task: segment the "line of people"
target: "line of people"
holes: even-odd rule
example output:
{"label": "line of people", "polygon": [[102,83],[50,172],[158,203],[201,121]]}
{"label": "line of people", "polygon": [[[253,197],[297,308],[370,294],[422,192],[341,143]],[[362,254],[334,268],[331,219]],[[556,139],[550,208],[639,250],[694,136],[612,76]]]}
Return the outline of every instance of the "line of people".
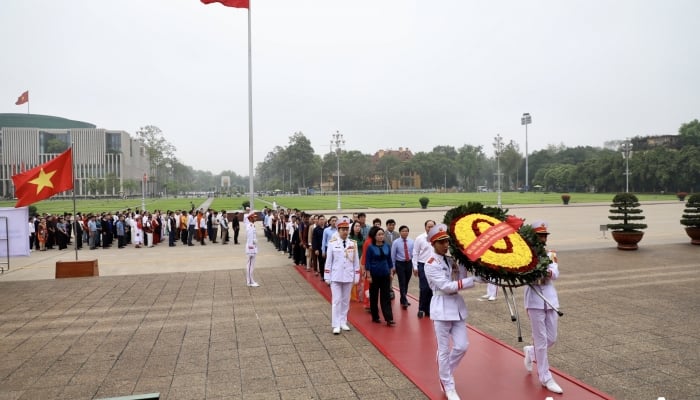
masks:
{"label": "line of people", "polygon": [[77,249],[82,249],[85,243],[92,250],[100,248],[110,248],[116,242],[118,248],[124,248],[132,244],[134,248],[151,247],[167,240],[169,246],[174,247],[180,242],[184,245],[194,246],[197,241],[203,246],[206,242],[228,244],[232,232],[234,244],[239,244],[239,235],[240,231],[239,212],[228,213],[224,210],[218,211],[210,209],[165,211],[157,210],[153,212],[127,209],[119,212],[104,212],[99,214],[65,213],[61,215],[38,214],[29,218],[28,222],[29,232],[29,248],[40,251],[50,250],[57,246],[59,250],[65,249],[75,241]]}
{"label": "line of people", "polygon": [[[334,336],[350,329],[347,319],[350,301],[355,300],[366,304],[373,323],[380,323],[380,310],[387,326],[395,326],[391,301],[393,276],[397,275],[399,286],[399,303],[404,310],[411,306],[407,296],[411,276],[419,277],[418,319],[429,317],[433,322],[438,348],[438,369],[440,383],[448,400],[459,400],[453,374],[467,350],[469,343],[466,322],[468,313],[464,298],[457,292],[473,287],[476,282],[488,284],[484,300],[496,300],[497,286],[467,274],[466,268],[449,255],[449,237],[447,226],[428,219],[424,224],[425,231],[412,240],[409,236],[409,227],[402,225],[395,231],[396,221],[390,218],[384,229],[379,218],[374,219],[372,225],[366,224],[366,213],[353,214],[353,218],[330,216],[327,221],[325,215],[311,215],[295,210],[290,211],[265,209],[263,213],[266,239],[294,260],[294,265],[301,265],[327,283],[331,289],[331,326]],[[536,361],[540,383],[551,392],[563,393],[562,388],[555,382],[549,369],[547,350],[556,343],[558,315],[554,308],[559,306],[557,295],[552,282],[560,276],[555,252],[548,252],[553,262],[549,267],[547,277],[532,287],[525,287],[524,302],[531,324],[533,345],[524,346],[524,366],[529,373]],[[532,224],[539,240],[545,244],[549,233],[545,222],[537,221]],[[548,305],[533,290],[537,290],[549,300]]]}

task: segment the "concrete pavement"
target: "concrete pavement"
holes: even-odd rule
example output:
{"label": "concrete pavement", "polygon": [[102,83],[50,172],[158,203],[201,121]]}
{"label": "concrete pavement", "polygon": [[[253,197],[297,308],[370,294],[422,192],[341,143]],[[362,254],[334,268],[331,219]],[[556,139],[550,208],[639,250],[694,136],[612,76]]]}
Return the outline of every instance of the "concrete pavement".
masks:
{"label": "concrete pavement", "polygon": [[[245,287],[243,246],[215,244],[134,249],[80,250],[79,259],[99,259],[101,277],[52,280],[55,260],[74,260],[74,251],[35,252],[29,258],[12,258],[10,271],[0,276],[0,399],[87,399],[155,391],[170,399],[237,399],[424,398],[423,394],[356,331],[334,337],[330,332],[330,305],[295,272],[288,260],[262,238],[256,278],[261,288]],[[697,294],[700,247],[691,245],[678,222],[683,203],[643,204],[649,226],[637,252],[617,251],[608,233],[604,239],[598,225],[607,223],[607,205],[533,206],[510,207],[511,212],[529,220],[548,219],[551,226],[550,246],[558,250],[562,275],[557,285],[565,316],[560,319],[559,342],[550,350],[552,366],[620,399],[700,399],[700,300]],[[522,348],[500,293],[497,302],[482,302],[467,296],[471,324],[516,348]],[[412,238],[419,234],[425,218],[441,220],[445,210],[396,210],[366,210],[368,218],[389,216],[410,227]],[[524,340],[529,343],[529,325],[524,310],[520,309]],[[412,280],[411,291],[417,295],[417,280]]]}

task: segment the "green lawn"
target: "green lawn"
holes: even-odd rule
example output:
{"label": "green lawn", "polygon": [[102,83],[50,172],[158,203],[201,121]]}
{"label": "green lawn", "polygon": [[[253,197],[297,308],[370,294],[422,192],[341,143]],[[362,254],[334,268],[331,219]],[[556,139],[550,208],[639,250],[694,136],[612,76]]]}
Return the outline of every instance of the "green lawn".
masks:
{"label": "green lawn", "polygon": [[[487,205],[497,205],[497,194],[492,192],[487,193],[435,193],[401,194],[365,194],[341,195],[341,205],[343,209],[352,210],[383,208],[420,208],[419,197],[429,197],[428,207],[456,206],[472,201],[477,201]],[[337,195],[329,193],[329,195],[257,197],[254,204],[257,209],[272,205],[274,200],[279,206],[286,208],[297,208],[303,210],[335,210],[337,206]],[[76,199],[76,210],[84,213],[91,212],[113,211],[141,208],[141,198],[123,200],[111,199]],[[524,204],[562,204],[560,193],[529,193],[503,192],[500,199],[504,206]],[[203,198],[180,198],[152,199],[146,198],[146,206],[148,210],[165,210],[190,209],[192,204],[197,208],[207,199]],[[72,200],[55,200],[49,199],[35,204],[38,212],[54,214],[73,211]],[[571,193],[570,204],[583,203],[610,203],[614,195],[609,193]],[[211,207],[216,210],[242,210],[242,203],[248,199],[243,197],[217,198],[213,200]],[[638,194],[640,201],[677,201],[675,194]],[[14,207],[15,201],[0,201],[0,207]]]}
{"label": "green lawn", "polygon": [[[454,206],[472,201],[476,201],[489,205],[497,205],[497,194],[492,192],[486,193],[435,193],[413,194],[385,194],[341,195],[341,209],[407,208],[419,208],[421,203],[417,200],[421,197],[429,197],[428,207]],[[337,206],[337,197],[334,193],[322,196],[290,196],[256,197],[255,207],[259,209],[276,202],[278,206],[289,208],[297,208],[303,210],[335,210]],[[528,193],[504,192],[501,196],[501,203],[505,206],[523,204],[562,204],[561,193]],[[611,202],[615,194],[583,193],[571,193],[570,204],[582,203]],[[214,200],[211,208],[231,210],[241,208],[241,204],[247,198],[218,198]],[[676,195],[649,194],[638,195],[639,201],[662,201],[677,200]]]}
{"label": "green lawn", "polygon": [[[130,207],[133,210],[142,208],[142,201],[139,197],[125,200],[119,199],[76,199],[76,211],[84,213],[92,212],[93,213],[107,211],[111,212],[125,210]],[[203,198],[181,198],[153,199],[145,198],[146,209],[151,210],[159,209],[165,211],[170,210],[185,209],[189,210],[192,202],[197,208],[207,199]],[[65,200],[49,199],[33,204],[36,206],[39,213],[60,214],[67,212],[73,212],[73,204],[72,200]],[[0,201],[0,207],[14,207],[16,201]]]}

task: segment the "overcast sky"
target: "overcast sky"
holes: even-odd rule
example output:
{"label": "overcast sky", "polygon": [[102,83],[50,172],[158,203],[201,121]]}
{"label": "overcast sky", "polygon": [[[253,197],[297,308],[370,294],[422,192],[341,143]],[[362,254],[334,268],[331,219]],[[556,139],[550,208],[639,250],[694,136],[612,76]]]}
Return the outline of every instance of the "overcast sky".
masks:
{"label": "overcast sky", "polygon": [[[551,144],[603,146],[605,141],[641,135],[676,134],[681,124],[700,117],[700,0],[509,0],[505,1],[433,0],[251,0],[252,36],[254,164],[262,161],[275,146],[286,146],[293,132],[303,131],[318,154],[328,152],[331,135],[337,130],[345,136],[345,149],[372,154],[378,149],[407,147],[414,152],[429,151],[436,145],[480,145],[491,155],[496,133],[525,149],[525,129],[519,122],[524,111],[533,115],[527,138],[530,153]],[[247,10],[202,4],[199,0],[1,0],[0,5],[0,30],[2,57],[0,64],[0,112],[27,112],[27,107],[13,104],[24,90],[30,90],[30,113],[60,116],[134,134],[140,126],[157,125],[177,150],[177,157],[185,164],[217,174],[226,169],[248,176],[248,83]]]}

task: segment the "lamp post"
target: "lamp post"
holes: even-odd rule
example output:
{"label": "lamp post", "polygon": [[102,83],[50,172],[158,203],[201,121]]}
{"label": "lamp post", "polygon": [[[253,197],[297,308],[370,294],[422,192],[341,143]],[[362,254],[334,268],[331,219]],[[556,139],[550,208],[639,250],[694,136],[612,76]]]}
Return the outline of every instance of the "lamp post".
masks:
{"label": "lamp post", "polygon": [[525,166],[525,191],[528,192],[529,190],[529,176],[528,153],[528,125],[532,122],[530,113],[523,113],[521,120],[521,125],[525,125],[525,157],[526,161]]}
{"label": "lamp post", "polygon": [[332,134],[331,145],[331,149],[335,150],[337,157],[337,210],[340,211],[341,209],[340,184],[340,166],[339,162],[341,149],[345,142],[343,135],[336,131],[336,133]]}
{"label": "lamp post", "polygon": [[497,205],[500,209],[502,205],[501,202],[501,182],[500,161],[500,156],[503,151],[504,147],[503,141],[501,135],[497,134],[493,144],[497,161]]}
{"label": "lamp post", "polygon": [[632,155],[632,144],[629,140],[625,140],[622,144],[621,151],[622,155],[626,162],[626,172],[624,173],[626,177],[626,188],[625,192],[628,193],[629,191],[629,174],[630,176],[629,167],[629,160]]}
{"label": "lamp post", "polygon": [[148,180],[148,176],[145,172],[143,176],[142,187],[142,214],[145,210],[145,190]]}

